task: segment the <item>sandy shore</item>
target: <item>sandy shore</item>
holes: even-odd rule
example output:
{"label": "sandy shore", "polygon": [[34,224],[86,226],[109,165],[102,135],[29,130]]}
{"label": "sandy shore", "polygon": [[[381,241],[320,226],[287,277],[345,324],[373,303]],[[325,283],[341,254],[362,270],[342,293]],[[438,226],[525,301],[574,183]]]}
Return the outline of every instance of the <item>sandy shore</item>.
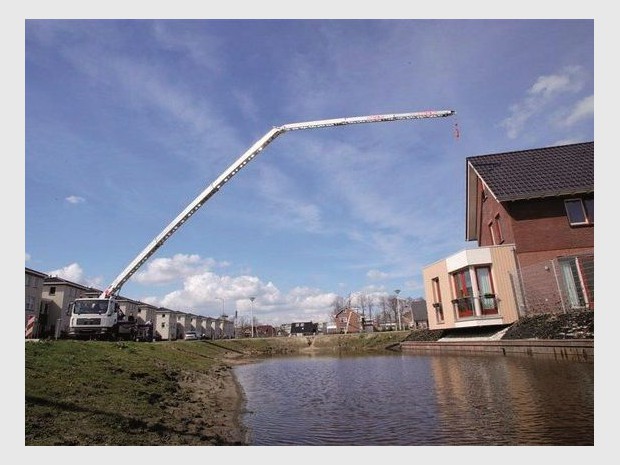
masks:
{"label": "sandy shore", "polygon": [[247,431],[243,424],[242,420],[245,404],[245,400],[243,392],[233,373],[232,367],[239,364],[252,362],[248,359],[226,358],[226,365],[216,366],[206,373],[187,372],[179,382],[183,395],[184,401],[171,408],[169,413],[173,415],[186,431],[185,437],[190,436],[196,438],[194,445],[247,445]]}

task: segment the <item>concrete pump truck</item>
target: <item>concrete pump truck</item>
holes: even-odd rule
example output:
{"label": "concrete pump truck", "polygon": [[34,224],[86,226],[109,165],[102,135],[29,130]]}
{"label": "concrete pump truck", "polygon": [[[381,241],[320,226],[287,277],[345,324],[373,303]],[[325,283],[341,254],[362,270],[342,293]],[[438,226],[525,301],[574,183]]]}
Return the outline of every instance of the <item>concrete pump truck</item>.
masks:
{"label": "concrete pump truck", "polygon": [[255,157],[280,135],[286,132],[307,129],[341,126],[355,124],[385,122],[404,120],[448,117],[456,113],[452,110],[443,110],[439,111],[429,111],[340,118],[287,124],[273,128],[257,141],[204,190],[141,251],[135,258],[97,298],[79,298],[70,303],[68,309],[69,319],[68,338],[127,339],[143,340],[141,333],[142,327],[134,321],[127,321],[118,303],[118,296],[122,287],[141,266],[207,201]]}

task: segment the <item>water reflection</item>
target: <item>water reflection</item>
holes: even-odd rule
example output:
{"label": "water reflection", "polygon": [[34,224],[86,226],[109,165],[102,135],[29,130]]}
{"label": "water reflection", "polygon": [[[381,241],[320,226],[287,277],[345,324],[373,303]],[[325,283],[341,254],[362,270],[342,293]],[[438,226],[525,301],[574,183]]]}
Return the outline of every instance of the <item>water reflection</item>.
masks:
{"label": "water reflection", "polygon": [[391,355],[353,356],[311,356],[272,358],[259,363],[235,367],[235,373],[246,394],[248,412],[243,419],[251,431],[251,444],[256,445],[583,445],[594,445],[594,364],[525,357],[398,354]]}

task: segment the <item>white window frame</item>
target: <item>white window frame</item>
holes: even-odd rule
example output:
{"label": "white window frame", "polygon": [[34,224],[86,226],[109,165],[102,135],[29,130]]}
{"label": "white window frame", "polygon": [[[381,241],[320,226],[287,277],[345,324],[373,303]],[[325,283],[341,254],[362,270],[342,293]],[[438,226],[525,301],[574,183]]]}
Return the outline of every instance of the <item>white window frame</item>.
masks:
{"label": "white window frame", "polygon": [[[584,204],[584,199],[580,198],[573,198],[564,200],[565,209],[570,226],[577,226],[588,225],[593,224],[593,219],[591,219],[589,213]],[[579,211],[576,211],[571,208],[569,208],[569,204],[576,205]],[[581,214],[579,218],[575,217],[574,213],[579,214],[580,211]]]}

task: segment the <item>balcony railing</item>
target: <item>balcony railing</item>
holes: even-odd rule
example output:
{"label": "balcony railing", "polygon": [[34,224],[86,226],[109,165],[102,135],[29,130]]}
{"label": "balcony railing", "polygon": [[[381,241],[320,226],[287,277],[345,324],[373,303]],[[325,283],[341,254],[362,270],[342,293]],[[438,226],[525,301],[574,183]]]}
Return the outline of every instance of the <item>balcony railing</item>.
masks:
{"label": "balcony railing", "polygon": [[457,320],[462,319],[470,319],[477,316],[475,302],[477,299],[479,303],[480,315],[482,317],[489,315],[496,315],[499,313],[497,303],[498,300],[495,294],[484,294],[477,297],[463,297],[451,300],[455,314]]}

